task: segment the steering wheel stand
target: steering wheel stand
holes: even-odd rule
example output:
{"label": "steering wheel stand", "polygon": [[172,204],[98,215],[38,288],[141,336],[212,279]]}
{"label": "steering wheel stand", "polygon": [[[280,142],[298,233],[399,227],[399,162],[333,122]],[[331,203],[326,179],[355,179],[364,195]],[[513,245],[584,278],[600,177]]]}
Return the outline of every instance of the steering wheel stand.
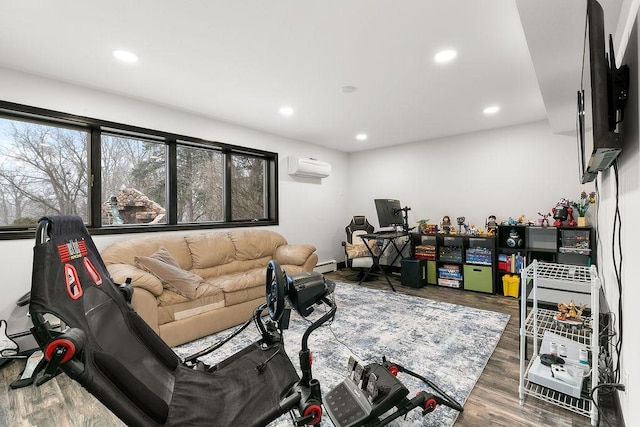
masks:
{"label": "steering wheel stand", "polygon": [[[331,309],[312,323],[303,334],[299,359],[302,376],[276,408],[263,416],[268,419],[274,414],[284,414],[296,408],[300,416],[293,419],[297,426],[318,424],[322,417],[322,400],[320,382],[312,376],[312,357],[308,342],[311,333],[325,323],[334,317],[337,309],[335,303],[324,294],[315,303],[324,303]],[[266,274],[266,302],[263,307],[268,311],[268,319],[263,323],[258,313],[256,321],[263,335],[263,345],[268,346],[282,339],[282,331],[288,327],[291,308],[285,307],[286,300],[292,301],[297,299],[293,296],[296,291],[294,284],[289,285],[286,276],[276,261],[272,260],[268,264]],[[305,318],[310,312],[309,307],[296,307],[294,308]]]}

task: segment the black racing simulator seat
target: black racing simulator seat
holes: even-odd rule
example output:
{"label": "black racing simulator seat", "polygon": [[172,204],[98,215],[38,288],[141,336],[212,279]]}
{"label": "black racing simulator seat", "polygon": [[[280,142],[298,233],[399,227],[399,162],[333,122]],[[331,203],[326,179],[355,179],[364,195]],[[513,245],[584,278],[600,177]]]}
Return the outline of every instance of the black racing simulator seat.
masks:
{"label": "black racing simulator seat", "polygon": [[[313,331],[334,318],[337,308],[331,297],[336,284],[314,272],[287,276],[275,261],[270,261],[266,269],[266,301],[256,308],[251,319],[221,342],[181,360],[136,313],[130,304],[133,291],[130,283],[119,285],[113,283],[81,218],[73,216],[53,216],[40,219],[36,233],[30,305],[29,309],[34,327],[30,330],[44,353],[47,365],[37,385],[62,372],[79,383],[129,426],[264,426],[289,412],[294,426],[315,425],[322,421],[323,407],[335,427],[383,426],[415,409],[422,409],[422,415],[432,412],[438,403],[462,411],[459,404],[427,379],[383,358],[381,363],[362,364],[353,357],[348,360],[346,378],[322,398],[319,380],[313,378],[308,340]],[[284,349],[283,330],[287,328],[292,307],[305,319],[321,304],[326,310],[317,312],[302,336],[299,357],[301,376],[296,372]],[[217,365],[208,366],[197,360],[227,342],[254,321],[258,327],[261,338]],[[409,390],[395,377],[399,371],[420,379],[438,394],[422,391],[408,399]]]}
{"label": "black racing simulator seat", "polygon": [[[337,307],[328,297],[336,285],[317,273],[306,273],[298,279],[287,278],[275,261],[269,263],[266,274],[266,302],[256,308],[254,315],[243,327],[255,321],[263,335],[260,339],[217,365],[207,366],[195,360],[207,350],[182,361],[135,312],[130,304],[132,292],[130,284],[117,285],[112,282],[95,246],[81,219],[74,216],[50,216],[39,220],[35,244],[30,309],[33,325],[32,332],[48,361],[42,380],[47,380],[61,371],[79,383],[129,426],[263,426],[290,411],[295,425],[313,425],[320,422],[322,414],[320,383],[311,376],[310,354],[307,342],[311,332],[334,316]],[[287,325],[290,305],[304,317],[310,314],[315,304],[325,304],[330,308],[323,316],[310,325],[303,336],[300,356],[302,379],[285,353],[281,332]],[[56,317],[64,327],[53,327],[47,314]]]}

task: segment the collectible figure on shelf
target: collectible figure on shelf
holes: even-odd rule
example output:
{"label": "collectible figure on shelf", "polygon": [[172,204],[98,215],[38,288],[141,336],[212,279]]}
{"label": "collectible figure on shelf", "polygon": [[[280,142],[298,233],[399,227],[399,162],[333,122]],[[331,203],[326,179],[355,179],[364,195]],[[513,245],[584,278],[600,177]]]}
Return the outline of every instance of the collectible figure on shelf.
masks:
{"label": "collectible figure on shelf", "polygon": [[565,324],[574,325],[578,325],[583,324],[583,320],[581,316],[583,311],[586,306],[585,304],[578,305],[572,300],[569,304],[560,302],[557,305],[559,313],[556,313],[555,320]]}
{"label": "collectible figure on shelf", "polygon": [[494,215],[490,215],[487,219],[486,223],[486,227],[488,235],[495,235],[497,231],[498,224],[497,223],[496,216]]}
{"label": "collectible figure on shelf", "polygon": [[551,217],[551,213],[543,214],[539,212],[538,214],[543,218],[541,218],[538,219],[539,225],[543,227],[548,227],[549,225],[549,221],[548,219],[550,215]]}
{"label": "collectible figure on shelf", "polygon": [[462,228],[463,229],[464,227],[465,233],[468,231],[468,226],[465,221],[466,221],[466,218],[464,217],[457,217],[458,231],[459,234],[463,234]]}
{"label": "collectible figure on shelf", "polygon": [[571,227],[575,227],[577,224],[577,223],[573,215],[573,209],[570,205],[567,209],[568,221],[567,225]]}
{"label": "collectible figure on shelf", "polygon": [[449,216],[445,215],[442,220],[441,227],[442,232],[445,233],[449,233],[451,230],[451,221]]}
{"label": "collectible figure on shelf", "polygon": [[569,217],[569,210],[573,211],[572,210],[569,203],[565,198],[561,198],[556,207],[552,208],[553,217],[555,221],[553,225],[554,227],[558,227],[562,226],[564,221]]}
{"label": "collectible figure on shelf", "polygon": [[509,218],[506,223],[506,224],[511,226],[516,225],[518,225],[518,221],[512,217],[509,217]]}

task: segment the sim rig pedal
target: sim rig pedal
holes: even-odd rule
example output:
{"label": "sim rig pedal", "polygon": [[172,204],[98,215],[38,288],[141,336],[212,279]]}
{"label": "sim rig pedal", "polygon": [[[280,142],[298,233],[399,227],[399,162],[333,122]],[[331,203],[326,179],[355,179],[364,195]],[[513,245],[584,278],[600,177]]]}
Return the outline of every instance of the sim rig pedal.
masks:
{"label": "sim rig pedal", "polygon": [[323,397],[326,411],[336,427],[356,426],[363,425],[376,420],[382,415],[402,402],[408,394],[408,389],[393,375],[386,369],[378,364],[363,365],[350,356],[348,367],[348,377]]}

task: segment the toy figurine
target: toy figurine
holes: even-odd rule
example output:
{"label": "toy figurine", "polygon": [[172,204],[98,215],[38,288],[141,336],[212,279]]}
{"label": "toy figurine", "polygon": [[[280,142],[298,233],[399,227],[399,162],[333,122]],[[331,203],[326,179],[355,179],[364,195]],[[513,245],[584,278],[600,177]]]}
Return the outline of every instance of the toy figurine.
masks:
{"label": "toy figurine", "polygon": [[449,233],[451,229],[451,221],[449,216],[445,215],[442,220],[441,227],[442,231],[445,233]]}
{"label": "toy figurine", "polygon": [[464,217],[458,217],[457,219],[458,229],[458,233],[463,235],[462,228],[464,228],[465,232],[465,234],[468,230],[468,226],[465,221],[466,221],[466,218]]}
{"label": "toy figurine", "polygon": [[573,215],[573,209],[570,205],[567,209],[568,221],[567,225],[571,227],[575,227],[577,224]]}
{"label": "toy figurine", "polygon": [[544,227],[548,227],[549,226],[549,222],[548,217],[551,216],[551,213],[543,214],[539,212],[538,214],[542,217],[538,219],[540,226]]}
{"label": "toy figurine", "polygon": [[558,227],[562,226],[564,221],[568,218],[569,214],[568,209],[570,209],[570,205],[567,199],[561,198],[556,207],[552,208],[553,217],[555,220],[554,227]]}
{"label": "toy figurine", "polygon": [[495,235],[496,233],[498,224],[497,223],[496,216],[494,215],[490,215],[487,219],[486,223],[486,227],[488,235]]}

